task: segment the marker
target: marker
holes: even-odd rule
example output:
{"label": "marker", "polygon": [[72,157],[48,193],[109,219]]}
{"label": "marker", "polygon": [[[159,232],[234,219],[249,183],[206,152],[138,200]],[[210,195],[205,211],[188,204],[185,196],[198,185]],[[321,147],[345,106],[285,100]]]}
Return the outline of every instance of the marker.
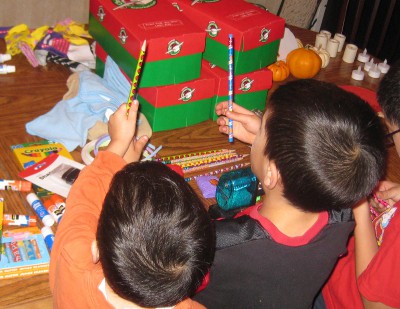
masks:
{"label": "marker", "polygon": [[[228,50],[228,66],[229,70],[228,87],[228,109],[231,113],[233,109],[233,35],[229,33]],[[234,140],[233,135],[233,123],[232,119],[229,118],[228,123],[228,130],[229,128],[228,135],[229,141],[231,144]]]}
{"label": "marker", "polygon": [[42,221],[45,226],[52,226],[55,222],[54,220],[44,206],[35,193],[29,193],[26,198],[28,202],[32,207],[35,211],[38,216]]}
{"label": "marker", "polygon": [[13,263],[14,262],[14,258],[10,247],[10,242],[9,244],[8,242],[4,244],[5,250],[6,255],[9,263]]}
{"label": "marker", "polygon": [[22,258],[20,254],[19,249],[17,242],[10,242],[10,244],[9,245],[14,258],[14,262],[18,262],[22,261]]}
{"label": "marker", "polygon": [[30,191],[32,187],[32,183],[28,181],[20,180],[8,180],[0,179],[0,190],[8,190],[15,191],[28,192]]}
{"label": "marker", "polygon": [[24,240],[23,243],[24,243],[27,254],[29,260],[35,260],[37,258],[35,252],[35,250],[32,244],[29,240]]}
{"label": "marker", "polygon": [[3,214],[3,224],[6,226],[18,226],[25,227],[29,226],[32,227],[37,225],[37,221],[34,217],[26,215],[7,214]]}
{"label": "marker", "polygon": [[25,261],[29,259],[27,253],[27,252],[24,245],[23,241],[19,241],[17,242],[18,246],[20,255],[22,259],[22,261]]}
{"label": "marker", "polygon": [[34,249],[36,257],[38,258],[36,259],[41,259],[42,257],[39,247],[37,243],[36,239],[30,239],[30,243],[31,243]]}

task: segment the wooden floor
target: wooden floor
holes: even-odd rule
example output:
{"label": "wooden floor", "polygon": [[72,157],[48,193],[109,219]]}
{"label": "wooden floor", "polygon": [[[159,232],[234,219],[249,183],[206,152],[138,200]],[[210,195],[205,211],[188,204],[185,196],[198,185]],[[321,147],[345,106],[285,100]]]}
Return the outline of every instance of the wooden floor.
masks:
{"label": "wooden floor", "polygon": [[[12,74],[0,75],[0,178],[7,179],[15,179],[21,169],[9,149],[10,145],[37,140],[40,139],[26,133],[25,124],[50,110],[56,103],[60,101],[67,90],[66,81],[71,72],[60,65],[50,64],[46,67],[32,68],[23,55],[17,55],[9,64],[16,65],[17,72]],[[215,124],[210,120],[195,126],[153,135],[151,142],[155,145],[163,145],[162,155],[167,155],[227,147],[227,138],[219,133]],[[31,277],[5,280],[0,280],[0,308],[35,308],[46,309],[52,307],[52,302],[47,275],[39,275]],[[367,77],[362,83],[350,79],[351,71],[356,68],[356,64],[352,65],[346,64],[339,58],[333,59],[331,64],[317,75],[317,79],[330,81],[340,84],[351,84],[376,90],[379,81]],[[28,212],[24,194],[17,192],[0,192],[6,201],[6,211],[24,214]],[[390,151],[388,172],[391,179],[400,182],[400,161],[393,147]],[[315,39],[315,34],[306,30],[294,28],[295,36],[302,38],[303,43],[313,43]],[[249,153],[249,147],[236,141],[233,147],[240,153]],[[81,161],[79,150],[72,153],[76,160]],[[0,53],[5,53],[4,41],[0,40]],[[270,93],[280,84],[275,83]],[[208,204],[213,202],[208,200]]]}

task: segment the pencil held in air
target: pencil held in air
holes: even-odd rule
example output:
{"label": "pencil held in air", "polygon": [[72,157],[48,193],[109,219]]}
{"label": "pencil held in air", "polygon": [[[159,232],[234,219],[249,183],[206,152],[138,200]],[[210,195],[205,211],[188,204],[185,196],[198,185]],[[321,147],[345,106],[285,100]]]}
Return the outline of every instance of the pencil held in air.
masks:
{"label": "pencil held in air", "polygon": [[135,97],[137,90],[138,86],[143,63],[146,50],[146,41],[145,39],[142,45],[138,59],[138,60],[131,87],[129,96],[127,102],[127,112],[128,112]]}
{"label": "pencil held in air", "polygon": [[[229,33],[228,50],[228,66],[229,70],[228,87],[228,110],[232,112],[233,106],[233,75],[234,77],[233,70],[233,35]],[[231,144],[234,140],[233,135],[233,123],[232,119],[229,118],[228,123],[228,135],[229,141]]]}

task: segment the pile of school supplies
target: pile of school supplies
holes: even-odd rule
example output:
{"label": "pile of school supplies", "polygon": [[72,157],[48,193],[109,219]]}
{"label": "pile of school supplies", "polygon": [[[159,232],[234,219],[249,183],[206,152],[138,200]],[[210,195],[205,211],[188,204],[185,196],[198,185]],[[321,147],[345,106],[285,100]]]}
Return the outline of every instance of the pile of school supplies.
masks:
{"label": "pile of school supplies", "polygon": [[73,72],[79,72],[89,70],[95,68],[95,57],[87,40],[91,38],[84,26],[68,18],[59,22],[52,27],[45,25],[33,30],[29,29],[26,24],[20,24],[8,29],[5,38],[7,53],[13,55],[23,53],[34,68],[40,65],[44,66],[49,62],[51,62],[66,66]]}
{"label": "pile of school supplies", "polygon": [[[233,45],[234,79],[233,83],[234,101],[248,109],[264,109],[268,91],[272,83],[272,73],[265,67],[276,60],[280,40],[284,33],[284,20],[244,0],[196,1],[182,0],[158,0],[143,4],[134,2],[122,4],[116,1],[98,0],[90,0],[89,31],[96,41],[96,74],[107,76],[107,64],[112,61],[116,63],[121,70],[121,78],[138,83],[138,98],[142,109],[154,132],[189,126],[211,118],[215,120],[214,106],[220,102],[228,99],[228,35],[233,34]],[[141,53],[140,49],[145,40],[147,45],[146,55],[140,69],[140,79],[135,78]]]}

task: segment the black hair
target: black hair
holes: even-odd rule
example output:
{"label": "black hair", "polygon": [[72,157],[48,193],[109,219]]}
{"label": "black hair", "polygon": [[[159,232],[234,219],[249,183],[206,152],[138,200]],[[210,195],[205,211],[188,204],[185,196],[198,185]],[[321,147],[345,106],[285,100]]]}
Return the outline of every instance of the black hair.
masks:
{"label": "black hair", "polygon": [[315,212],[327,210],[338,210],[350,207],[369,194],[383,175],[385,167],[384,131],[378,117],[367,103],[357,96],[329,83],[306,79],[289,82],[279,87],[271,96],[267,106],[267,118],[265,126],[267,141],[265,152],[269,159],[275,161],[280,173],[284,189],[284,196],[295,206],[306,211]]}
{"label": "black hair", "polygon": [[105,198],[99,221],[97,232],[97,239],[101,264],[107,282],[116,294],[123,298],[141,306],[148,307],[171,306],[194,294],[208,272],[214,256],[215,243],[213,226],[204,205],[189,184],[179,175],[160,162],[137,162],[129,164],[115,175]]}
{"label": "black hair", "polygon": [[392,124],[397,125],[400,129],[400,60],[399,60],[391,66],[388,72],[382,79],[380,83],[378,88],[377,95],[378,101],[387,120]]}

